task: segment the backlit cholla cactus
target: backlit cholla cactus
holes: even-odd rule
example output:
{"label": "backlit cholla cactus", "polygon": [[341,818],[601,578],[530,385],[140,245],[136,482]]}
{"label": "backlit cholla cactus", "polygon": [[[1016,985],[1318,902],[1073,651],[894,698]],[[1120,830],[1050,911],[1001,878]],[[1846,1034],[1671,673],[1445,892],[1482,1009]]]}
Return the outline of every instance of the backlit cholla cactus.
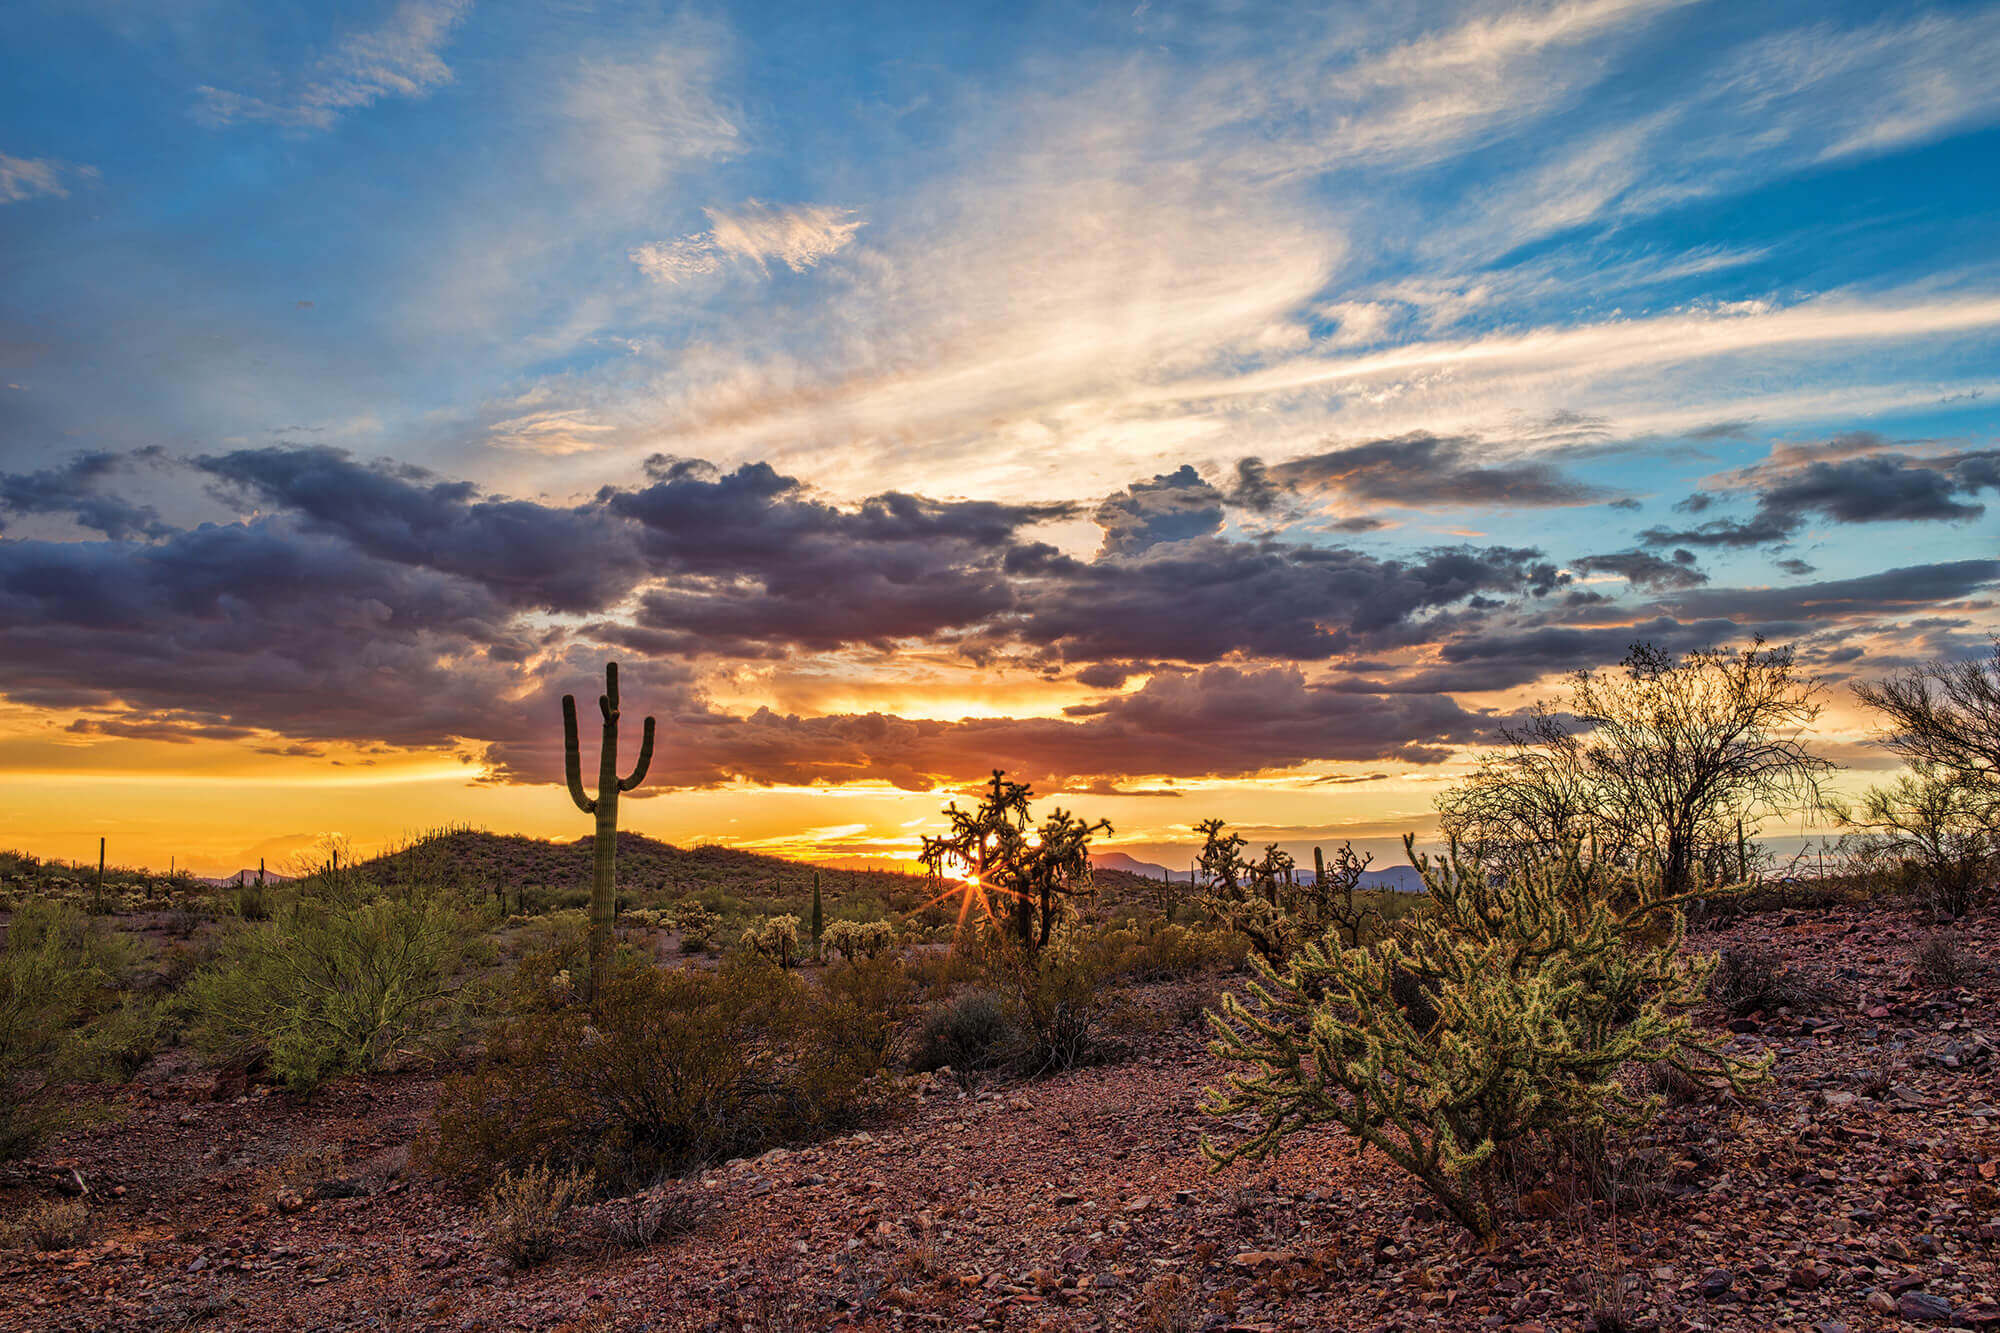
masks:
{"label": "backlit cholla cactus", "polygon": [[1717,956],[1684,952],[1686,904],[1696,895],[1670,893],[1654,866],[1608,867],[1571,843],[1560,854],[1515,866],[1503,877],[1476,863],[1413,857],[1429,898],[1403,929],[1360,948],[1344,947],[1334,932],[1304,944],[1280,967],[1253,956],[1254,981],[1210,1015],[1216,1055],[1249,1068],[1209,1091],[1201,1110],[1237,1125],[1226,1143],[1205,1139],[1201,1149],[1214,1165],[1269,1157],[1289,1133],[1318,1124],[1336,1124],[1410,1174],[1469,1231],[1490,1239],[1501,1225],[1494,1198],[1504,1158],[1555,1136],[1587,1144],[1647,1122],[1660,1104],[1631,1073],[1659,1063],[1739,1091],[1767,1076],[1771,1057],[1745,1059],[1693,1025],[1689,1014],[1704,998]]}
{"label": "backlit cholla cactus", "polygon": [[606,664],[606,688],[599,701],[603,718],[598,797],[591,799],[582,785],[579,734],[574,695],[564,695],[563,702],[567,785],[573,801],[582,812],[595,815],[595,839],[590,911],[589,964],[584,986],[585,999],[594,1000],[598,981],[609,966],[615,913],[615,870],[618,794],[639,787],[649,767],[655,741],[655,718],[645,717],[640,752],[630,776],[618,778],[619,692],[616,662]]}

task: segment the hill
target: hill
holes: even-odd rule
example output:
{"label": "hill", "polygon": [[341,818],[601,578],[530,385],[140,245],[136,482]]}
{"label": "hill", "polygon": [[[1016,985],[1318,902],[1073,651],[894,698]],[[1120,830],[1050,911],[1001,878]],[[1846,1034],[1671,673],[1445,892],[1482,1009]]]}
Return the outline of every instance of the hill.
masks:
{"label": "hill", "polygon": [[[828,894],[861,889],[881,894],[906,893],[923,883],[923,876],[882,870],[833,869],[713,844],[683,848],[636,833],[619,832],[617,847],[617,874],[621,894],[636,898],[676,899],[712,889],[737,897],[796,898],[810,893],[814,873],[821,873]],[[588,890],[592,872],[595,839],[588,835],[566,842],[478,830],[453,830],[359,864],[358,874],[386,883],[412,879],[458,884],[474,890]]]}

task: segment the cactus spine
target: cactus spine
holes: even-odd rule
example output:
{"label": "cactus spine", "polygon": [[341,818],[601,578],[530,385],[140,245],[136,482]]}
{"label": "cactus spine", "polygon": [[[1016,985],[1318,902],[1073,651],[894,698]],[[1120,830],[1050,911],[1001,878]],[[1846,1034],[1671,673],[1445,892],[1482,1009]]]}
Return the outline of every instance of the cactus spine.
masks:
{"label": "cactus spine", "polygon": [[821,884],[821,872],[815,868],[812,881],[813,891],[810,923],[814,957],[817,962],[823,958],[822,947],[823,919]]}
{"label": "cactus spine", "polygon": [[589,962],[583,989],[585,999],[594,1001],[599,980],[609,967],[615,907],[615,866],[618,794],[635,788],[643,781],[650,764],[655,738],[655,718],[645,717],[640,752],[630,776],[618,777],[619,694],[616,662],[606,664],[606,688],[599,701],[603,722],[597,798],[589,798],[583,786],[575,695],[563,696],[566,778],[570,796],[580,811],[595,816],[594,862],[590,904]]}

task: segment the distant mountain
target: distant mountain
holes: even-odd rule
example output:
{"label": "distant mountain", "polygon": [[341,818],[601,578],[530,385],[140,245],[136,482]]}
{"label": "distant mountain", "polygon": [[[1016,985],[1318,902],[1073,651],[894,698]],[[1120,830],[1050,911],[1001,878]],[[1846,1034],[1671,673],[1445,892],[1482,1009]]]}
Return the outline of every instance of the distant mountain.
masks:
{"label": "distant mountain", "polygon": [[1414,866],[1404,864],[1365,871],[1360,882],[1361,887],[1373,889],[1392,890],[1407,892],[1425,892],[1421,877]]}
{"label": "distant mountain", "polygon": [[1191,873],[1185,870],[1177,872],[1159,864],[1141,861],[1123,852],[1100,852],[1091,854],[1090,859],[1093,867],[1099,870],[1119,871],[1155,881],[1159,881],[1164,876],[1174,881],[1190,882]]}
{"label": "distant mountain", "polygon": [[[1093,866],[1100,871],[1117,871],[1155,881],[1165,876],[1172,882],[1189,883],[1192,879],[1191,872],[1139,860],[1123,852],[1101,852],[1090,855]],[[1414,866],[1394,865],[1364,872],[1359,886],[1366,889],[1423,892],[1421,877]]]}
{"label": "distant mountain", "polygon": [[[213,887],[236,886],[239,882],[252,885],[257,883],[260,874],[255,868],[247,868],[225,876],[207,877],[194,877],[194,882]],[[265,870],[263,879],[267,886],[289,882],[291,877],[273,871]]]}

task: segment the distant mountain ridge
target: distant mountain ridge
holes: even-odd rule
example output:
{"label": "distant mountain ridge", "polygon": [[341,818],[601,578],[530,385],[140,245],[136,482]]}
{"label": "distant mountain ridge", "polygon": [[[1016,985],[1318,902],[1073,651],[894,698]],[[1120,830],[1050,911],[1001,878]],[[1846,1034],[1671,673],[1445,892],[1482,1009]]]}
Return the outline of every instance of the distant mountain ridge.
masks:
{"label": "distant mountain ridge", "polygon": [[[1175,870],[1157,863],[1141,861],[1123,852],[1101,852],[1090,855],[1093,866],[1100,870],[1121,872],[1156,881],[1166,878],[1171,882],[1192,883],[1193,873],[1188,870]],[[1364,888],[1408,892],[1424,892],[1422,879],[1415,867],[1408,865],[1394,865],[1365,871],[1359,885]]]}

